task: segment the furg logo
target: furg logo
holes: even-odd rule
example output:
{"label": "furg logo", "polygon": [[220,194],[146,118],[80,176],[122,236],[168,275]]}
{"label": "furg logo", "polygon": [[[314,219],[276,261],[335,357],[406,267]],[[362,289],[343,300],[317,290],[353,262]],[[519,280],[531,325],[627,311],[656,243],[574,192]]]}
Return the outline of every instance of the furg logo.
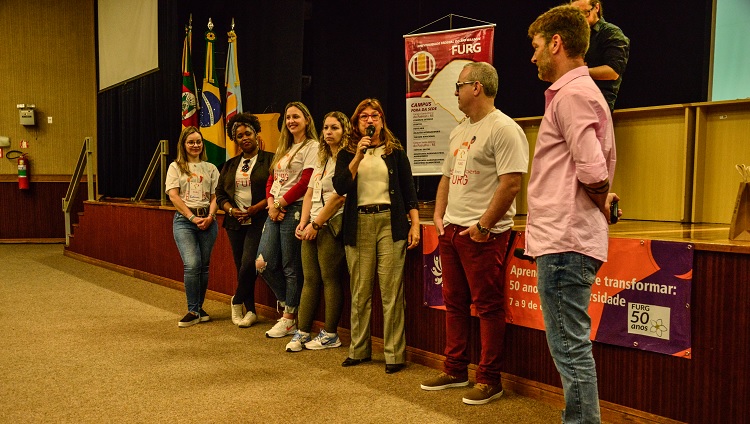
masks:
{"label": "furg logo", "polygon": [[434,56],[428,52],[424,51],[421,51],[414,54],[409,60],[408,71],[411,77],[417,81],[425,81],[432,77],[436,69],[436,62]]}

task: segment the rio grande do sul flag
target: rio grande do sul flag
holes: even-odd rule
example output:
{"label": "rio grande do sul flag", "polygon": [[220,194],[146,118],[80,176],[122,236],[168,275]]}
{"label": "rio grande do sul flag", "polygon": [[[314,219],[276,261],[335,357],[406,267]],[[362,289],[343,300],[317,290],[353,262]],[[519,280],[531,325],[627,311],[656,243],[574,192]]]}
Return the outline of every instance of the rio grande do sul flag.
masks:
{"label": "rio grande do sul flag", "polygon": [[[235,115],[243,112],[241,91],[237,60],[236,34],[234,30],[234,19],[232,23],[232,28],[228,34],[228,50],[225,74],[226,96],[226,101],[225,106],[227,123]],[[226,160],[230,159],[239,153],[234,143],[226,143]]]}
{"label": "rio grande do sul flag", "polygon": [[182,129],[191,126],[198,127],[197,100],[195,93],[195,79],[192,70],[192,57],[191,53],[192,47],[192,24],[185,26],[185,36],[183,45],[182,64],[182,91],[181,95],[182,109]]}
{"label": "rio grande do sul flag", "polygon": [[202,91],[200,101],[200,125],[206,151],[208,157],[208,161],[220,168],[226,159],[226,151],[225,136],[221,100],[214,59],[214,44],[216,36],[213,30],[213,23],[209,18],[208,30],[205,34],[206,50],[205,68]]}

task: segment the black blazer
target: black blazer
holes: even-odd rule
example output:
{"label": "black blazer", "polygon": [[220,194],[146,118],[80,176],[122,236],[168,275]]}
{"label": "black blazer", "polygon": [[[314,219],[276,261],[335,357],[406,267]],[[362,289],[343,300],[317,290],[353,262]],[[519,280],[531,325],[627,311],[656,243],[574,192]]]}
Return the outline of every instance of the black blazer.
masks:
{"label": "black blazer", "polygon": [[[216,190],[216,199],[219,209],[224,210],[224,204],[228,203],[233,207],[237,207],[234,201],[235,187],[235,177],[237,169],[242,160],[242,154],[239,154],[225,163],[221,170]],[[266,199],[266,186],[269,175],[269,171],[274,154],[259,149],[257,160],[250,174],[252,198],[252,204],[256,204],[262,199]],[[237,230],[242,227],[238,220],[226,213],[222,224],[224,228]],[[252,223],[249,225],[260,226],[264,225],[267,215],[267,210],[263,209],[252,217]]]}
{"label": "black blazer", "polygon": [[[407,215],[411,209],[418,209],[418,202],[409,161],[404,150],[394,149],[391,154],[382,156],[388,169],[389,179],[389,195],[391,203],[391,227],[393,241],[406,240],[410,227]],[[338,151],[337,162],[333,179],[333,184],[337,194],[346,195],[344,208],[343,229],[344,244],[348,246],[356,246],[358,211],[357,181],[359,174],[353,179],[351,172],[348,167],[355,154],[345,149]]]}

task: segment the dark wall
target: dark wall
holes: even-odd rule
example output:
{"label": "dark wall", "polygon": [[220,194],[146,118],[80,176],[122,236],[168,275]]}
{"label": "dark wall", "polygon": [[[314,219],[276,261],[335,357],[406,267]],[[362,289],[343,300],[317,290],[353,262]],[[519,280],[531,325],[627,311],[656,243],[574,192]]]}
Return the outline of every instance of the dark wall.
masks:
{"label": "dark wall", "polygon": [[[433,0],[382,0],[378,2],[344,1],[262,0],[242,2],[183,0],[160,0],[160,71],[99,95],[98,112],[100,192],[111,197],[132,197],[159,139],[170,139],[172,152],[180,129],[180,70],[182,42],[189,13],[193,14],[193,66],[199,88],[202,83],[205,43],[202,38],[208,18],[212,16],[217,36],[216,61],[222,83],[227,46],[226,33],[234,16],[238,38],[239,66],[244,108],[251,112],[282,112],[286,102],[300,99],[309,106],[319,128],[323,114],[336,109],[350,115],[360,99],[377,96],[385,105],[388,125],[402,140],[405,136],[405,81],[403,35],[453,13],[453,28],[479,25],[463,16],[496,24],[494,58],[501,82],[495,105],[513,118],[543,115],[543,91],[550,85],[537,79],[535,66],[530,62],[532,51],[526,32],[531,21],[559,1],[520,2]],[[667,1],[636,8],[632,2],[604,0],[605,19],[621,27],[631,41],[631,53],[616,109],[706,101],[712,0]],[[420,199],[433,199],[434,177],[417,178]],[[417,32],[438,31],[450,28],[446,18]],[[309,86],[302,83],[302,75],[309,76]],[[152,187],[152,196],[158,196],[156,187]]]}
{"label": "dark wall", "polygon": [[[170,140],[170,161],[174,159],[176,142],[181,129],[180,100],[182,83],[181,68],[184,27],[193,13],[192,62],[197,91],[201,89],[204,72],[206,44],[204,37],[209,17],[213,21],[216,38],[214,46],[216,67],[222,93],[224,93],[224,72],[228,47],[227,36],[233,17],[238,38],[238,59],[244,107],[247,112],[281,112],[287,102],[301,99],[301,83],[304,18],[304,0],[255,0],[251,2],[238,2],[186,0],[159,0],[159,70],[128,83],[98,94],[98,122],[100,193],[110,197],[133,197],[160,139]],[[147,197],[158,198],[161,188],[153,183]]]}

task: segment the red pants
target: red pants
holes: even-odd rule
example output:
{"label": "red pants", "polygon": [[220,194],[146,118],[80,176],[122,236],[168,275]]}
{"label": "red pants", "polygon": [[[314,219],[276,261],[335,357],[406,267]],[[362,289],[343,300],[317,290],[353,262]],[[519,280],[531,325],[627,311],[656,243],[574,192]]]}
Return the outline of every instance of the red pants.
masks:
{"label": "red pants", "polygon": [[508,246],[510,231],[499,234],[491,234],[489,241],[485,243],[477,243],[470,239],[469,235],[458,235],[467,228],[449,224],[445,229],[445,234],[439,238],[439,245],[443,276],[443,297],[446,310],[446,340],[444,369],[447,374],[461,378],[467,377],[467,369],[470,359],[467,347],[471,324],[471,314],[470,305],[474,303],[479,320],[481,344],[481,355],[476,374],[476,382],[494,385],[499,384],[501,379],[501,365],[506,321],[504,290],[505,281],[504,262]]}

